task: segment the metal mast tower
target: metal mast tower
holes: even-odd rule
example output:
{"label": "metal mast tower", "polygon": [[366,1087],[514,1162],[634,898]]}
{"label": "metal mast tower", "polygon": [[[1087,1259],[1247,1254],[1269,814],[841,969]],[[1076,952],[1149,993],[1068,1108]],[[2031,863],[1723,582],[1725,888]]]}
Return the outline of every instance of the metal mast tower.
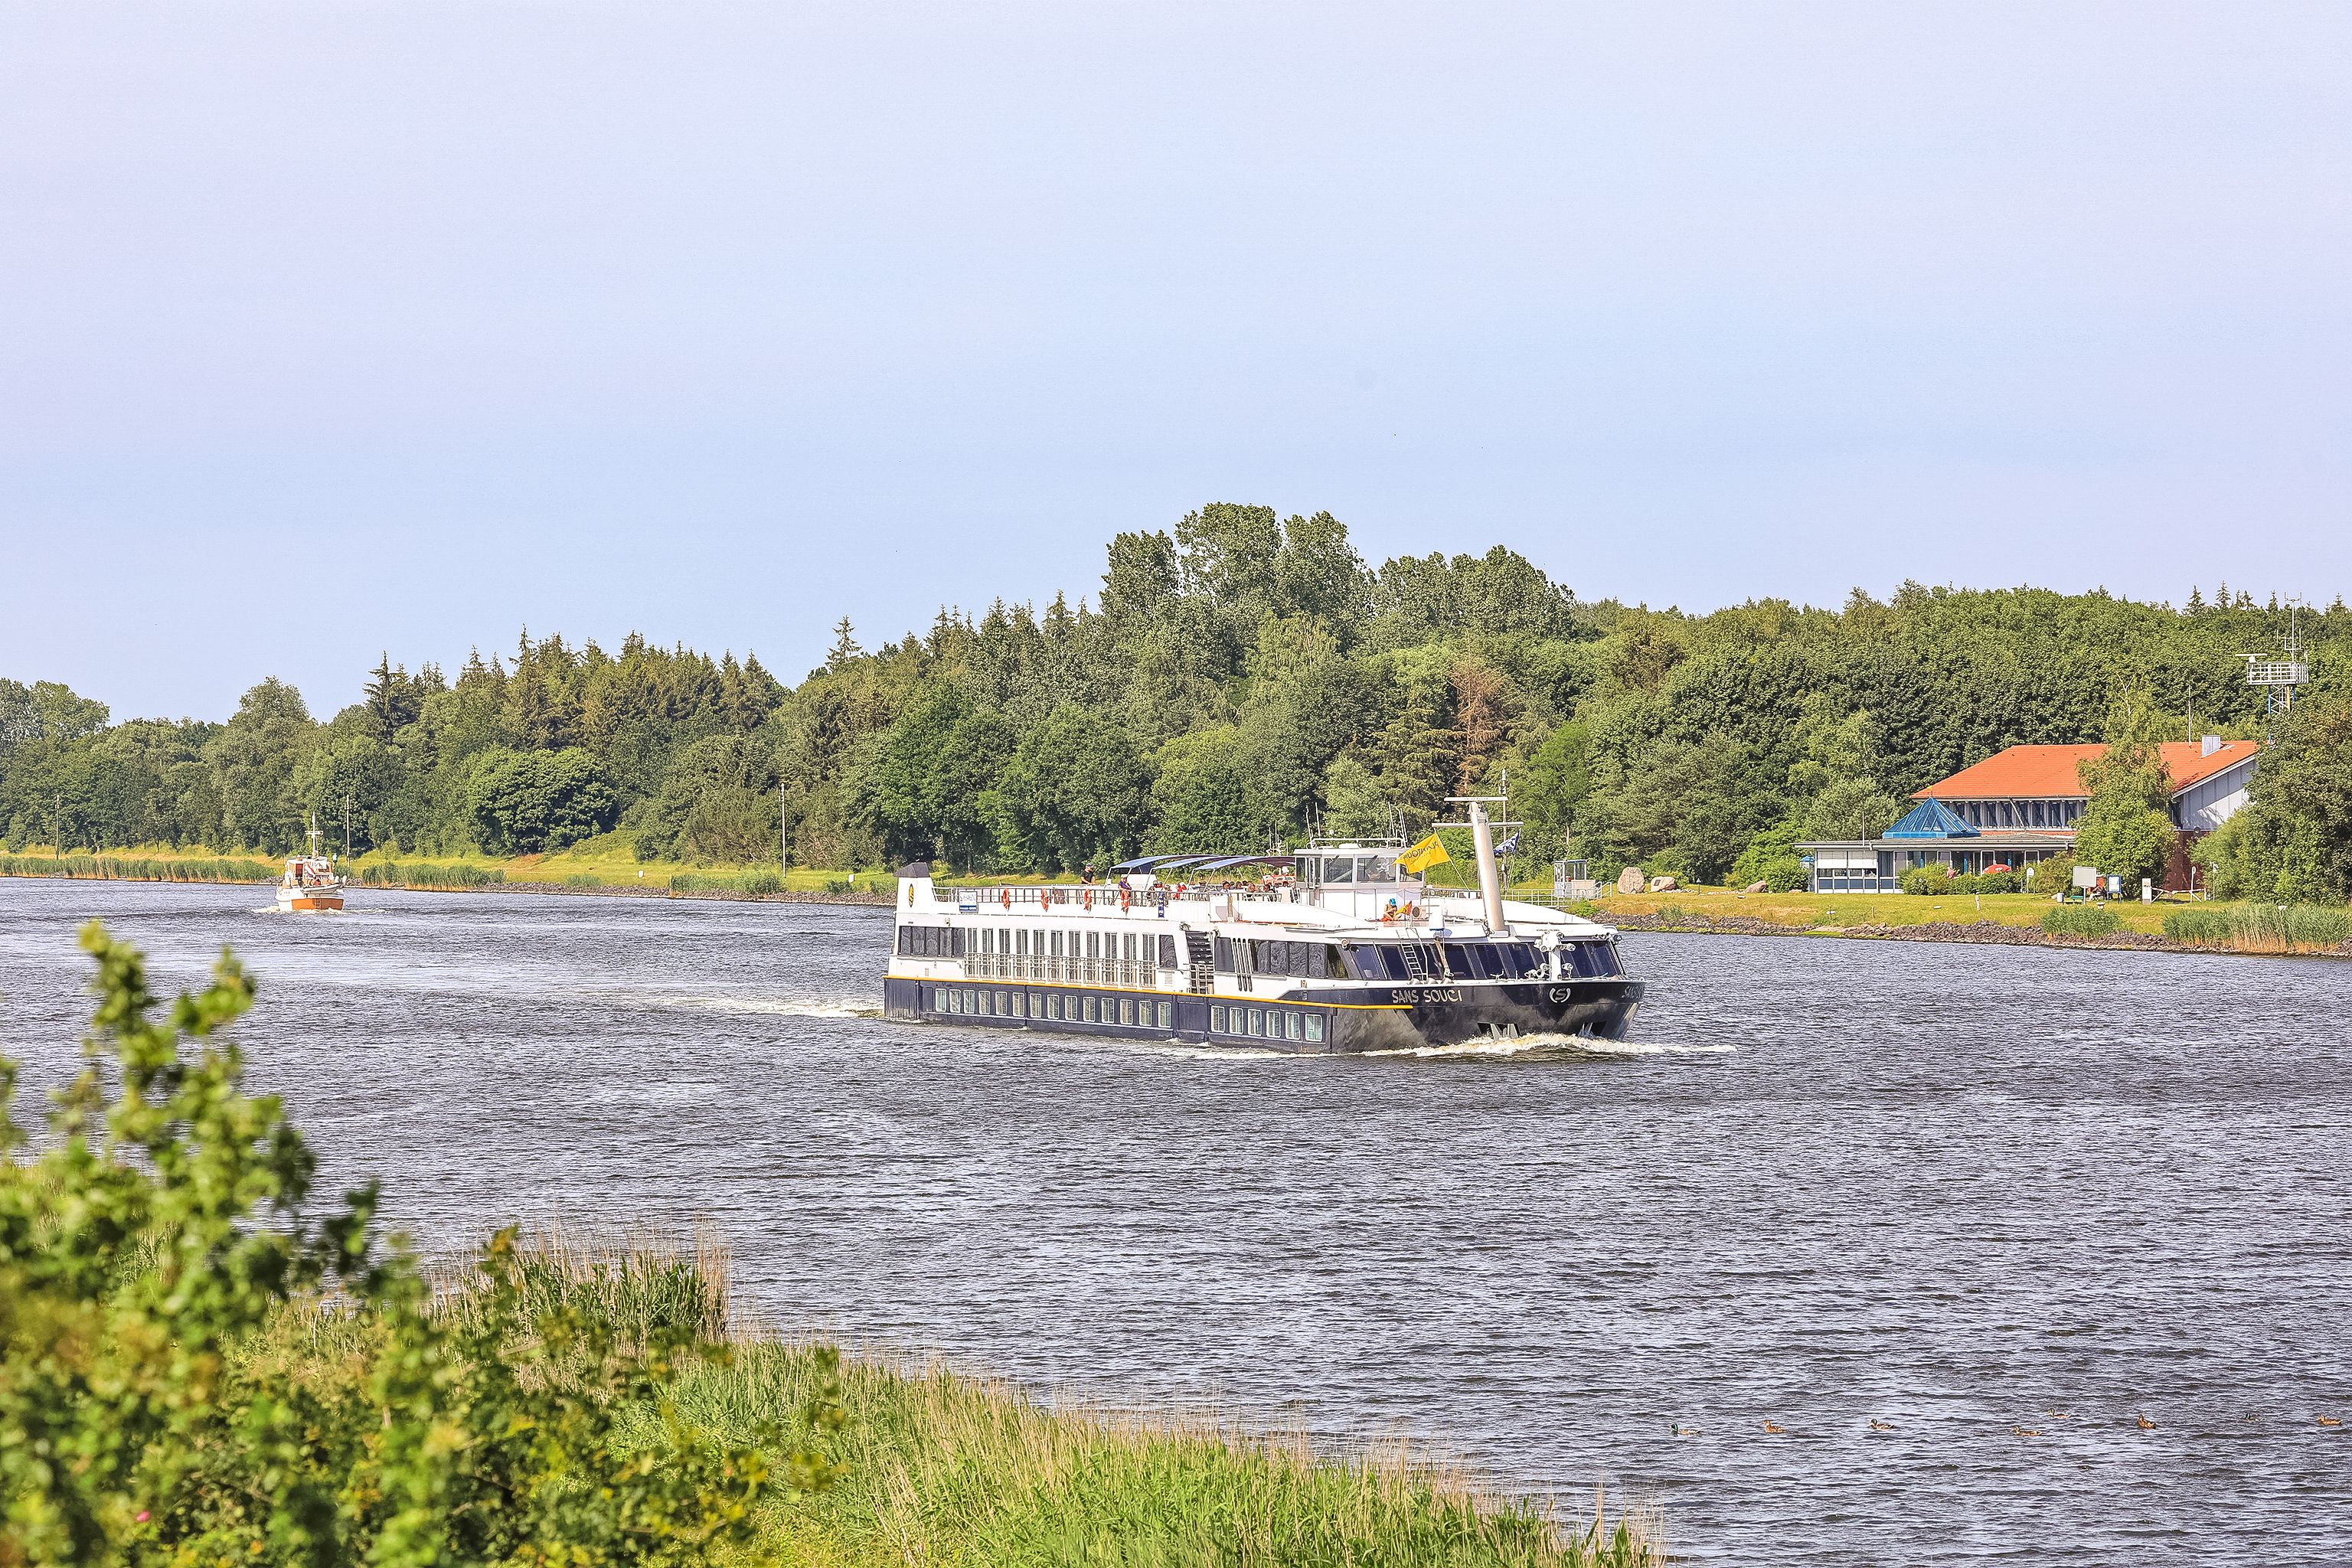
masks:
{"label": "metal mast tower", "polygon": [[2273,721],[2291,710],[2294,689],[2310,680],[2309,666],[2299,646],[2298,601],[2289,600],[2290,627],[2284,655],[2262,654],[2247,655],[2249,685],[2265,689],[2265,741],[2269,739]]}

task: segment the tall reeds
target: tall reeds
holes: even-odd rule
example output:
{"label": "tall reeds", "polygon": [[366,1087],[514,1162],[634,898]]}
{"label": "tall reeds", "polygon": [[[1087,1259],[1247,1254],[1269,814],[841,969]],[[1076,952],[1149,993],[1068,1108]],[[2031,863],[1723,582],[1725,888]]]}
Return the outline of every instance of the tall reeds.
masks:
{"label": "tall reeds", "polygon": [[41,856],[0,856],[0,876],[247,884],[277,880],[281,868],[270,862],[219,858],[123,857],[83,854],[56,858]]}
{"label": "tall reeds", "polygon": [[2095,938],[2114,934],[2122,926],[2120,916],[2104,905],[2084,903],[2059,905],[2042,914],[2039,926],[2043,931],[2053,935]]}
{"label": "tall reeds", "polygon": [[366,886],[436,889],[467,889],[502,884],[506,880],[504,869],[480,867],[468,863],[441,866],[419,862],[386,862],[368,865],[362,869],[360,880]]}
{"label": "tall reeds", "polygon": [[782,875],[774,871],[762,870],[734,874],[701,873],[687,872],[674,874],[669,880],[669,890],[675,893],[733,893],[753,898],[773,897],[785,891],[785,883]]}
{"label": "tall reeds", "polygon": [[2307,952],[2342,950],[2352,938],[2352,911],[2318,906],[2234,903],[2180,910],[2167,913],[2162,927],[2165,937],[2191,945],[2249,952]]}

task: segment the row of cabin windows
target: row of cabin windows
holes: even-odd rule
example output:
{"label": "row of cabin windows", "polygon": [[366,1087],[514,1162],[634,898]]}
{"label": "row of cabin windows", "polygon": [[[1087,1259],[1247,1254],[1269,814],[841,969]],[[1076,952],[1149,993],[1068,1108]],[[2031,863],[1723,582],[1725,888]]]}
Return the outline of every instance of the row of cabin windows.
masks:
{"label": "row of cabin windows", "polygon": [[2081,800],[1983,800],[1945,803],[1965,821],[1980,829],[2063,828],[2074,825],[2085,803]]}
{"label": "row of cabin windows", "polygon": [[940,986],[930,988],[930,1010],[946,1015],[1096,1023],[1120,1026],[1172,1029],[1172,1005],[1169,1000],[1127,996],[1108,997],[1089,994]]}
{"label": "row of cabin windows", "polygon": [[[1531,944],[1515,942],[1347,944],[1217,937],[1214,945],[1216,968],[1223,973],[1318,979],[1399,982],[1541,979],[1549,976],[1544,958]],[[1148,963],[1163,969],[1178,968],[1177,944],[1172,933],[982,928],[911,924],[898,928],[900,956],[953,958],[977,953]],[[1613,945],[1582,941],[1563,948],[1562,974],[1580,978],[1613,977],[1621,973]]]}
{"label": "row of cabin windows", "polygon": [[1293,1009],[1232,1006],[1213,1004],[1210,1008],[1210,1032],[1257,1038],[1271,1038],[1319,1043],[1325,1038],[1326,1020],[1321,1014]]}
{"label": "row of cabin windows", "polygon": [[967,928],[911,924],[899,927],[898,952],[904,957],[961,957],[967,954],[1067,958],[1151,963],[1169,970],[1177,967],[1177,948],[1174,935],[1152,932],[982,928],[967,931]]}
{"label": "row of cabin windows", "polygon": [[[1217,937],[1215,960],[1220,972],[1242,974],[1268,974],[1316,979],[1373,981],[1509,980],[1549,978],[1549,968],[1542,955],[1529,943],[1515,942],[1334,944]],[[1612,977],[1622,973],[1613,946],[1603,942],[1571,942],[1563,951],[1562,975],[1587,978]]]}

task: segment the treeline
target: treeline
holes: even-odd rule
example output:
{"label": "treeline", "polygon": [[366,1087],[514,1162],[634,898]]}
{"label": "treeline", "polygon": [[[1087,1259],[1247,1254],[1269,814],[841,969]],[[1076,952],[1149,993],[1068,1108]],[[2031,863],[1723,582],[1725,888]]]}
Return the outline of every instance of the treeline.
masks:
{"label": "treeline", "polygon": [[[201,845],[283,851],[311,811],[340,837],[348,802],[355,845],[442,854],[538,851],[617,831],[647,860],[772,862],[784,837],[793,863],[845,868],[929,856],[961,868],[1048,873],[1151,850],[1253,850],[1312,833],[1420,833],[1455,795],[1509,792],[1530,861],[1573,854],[1604,875],[1629,862],[1696,881],[1790,876],[1797,839],[1881,832],[1915,789],[2009,744],[2261,733],[2261,694],[2245,686],[2243,657],[2283,643],[2287,612],[2222,587],[2176,607],[2094,594],[1904,587],[1884,603],[1858,590],[1835,611],[1764,599],[1700,616],[1582,598],[1511,549],[1364,563],[1338,520],[1220,503],[1160,531],[1119,534],[1091,598],[940,613],[928,631],[866,651],[845,619],[824,665],[786,688],[751,658],[521,637],[509,659],[473,658],[454,678],[383,661],[359,703],[320,723],[281,682],[257,685],[226,723],[107,722],[106,709],[54,685],[0,684],[0,823],[12,843]],[[2268,791],[2240,869],[2249,881],[2302,879],[2295,896],[2344,898],[2352,826]],[[2352,687],[2352,615],[2339,603],[2299,620],[2319,677],[2298,708],[2298,789],[2315,788],[2346,742],[2325,726]]]}

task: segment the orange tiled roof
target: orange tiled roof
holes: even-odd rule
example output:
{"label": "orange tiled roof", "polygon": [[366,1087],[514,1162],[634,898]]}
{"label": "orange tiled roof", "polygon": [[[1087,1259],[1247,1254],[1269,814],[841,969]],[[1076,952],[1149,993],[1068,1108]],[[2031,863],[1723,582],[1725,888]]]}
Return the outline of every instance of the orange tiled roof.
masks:
{"label": "orange tiled roof", "polygon": [[[1915,794],[1915,798],[1961,799],[2000,798],[2084,798],[2086,794],[2078,778],[2077,764],[2105,754],[2105,745],[2023,745],[2011,747]],[[2200,742],[2166,742],[2159,747],[2175,795],[2258,753],[2259,742],[2232,740],[2207,756]]]}

